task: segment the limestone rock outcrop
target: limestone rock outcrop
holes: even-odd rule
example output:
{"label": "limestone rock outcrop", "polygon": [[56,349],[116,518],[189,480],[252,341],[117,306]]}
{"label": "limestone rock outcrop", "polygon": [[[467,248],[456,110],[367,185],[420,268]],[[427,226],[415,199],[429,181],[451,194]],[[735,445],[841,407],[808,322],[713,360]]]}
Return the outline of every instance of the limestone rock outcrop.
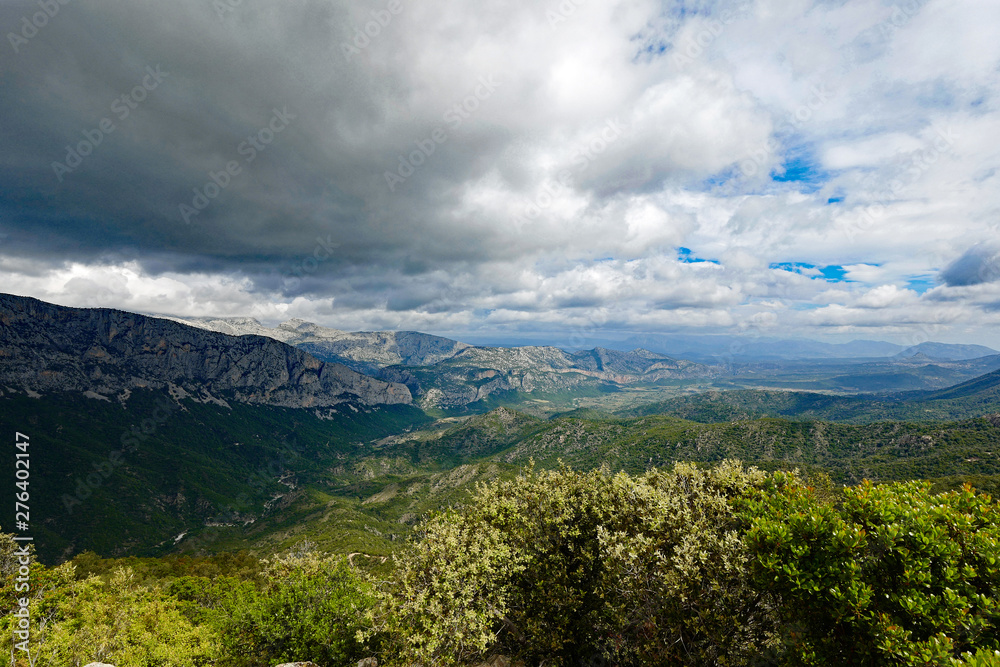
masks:
{"label": "limestone rock outcrop", "polygon": [[411,393],[404,384],[379,380],[357,372],[341,364],[324,362],[300,349],[265,336],[231,336],[170,321],[112,309],[67,308],[26,297],[0,294],[0,385],[28,392],[80,391],[106,396],[119,394],[138,388],[179,388],[196,397],[206,393],[219,400],[300,408],[324,407],[349,402],[368,405],[412,403]]}

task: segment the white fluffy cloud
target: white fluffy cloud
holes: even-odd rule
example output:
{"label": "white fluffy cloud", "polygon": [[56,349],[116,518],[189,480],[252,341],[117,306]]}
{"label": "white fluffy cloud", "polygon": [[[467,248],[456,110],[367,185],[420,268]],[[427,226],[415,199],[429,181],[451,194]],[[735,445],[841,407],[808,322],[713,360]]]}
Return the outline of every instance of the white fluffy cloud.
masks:
{"label": "white fluffy cloud", "polygon": [[[1000,298],[990,269],[1000,221],[1000,130],[997,26],[1000,6],[985,0],[933,0],[895,5],[811,0],[740,0],[693,3],[625,0],[597,3],[478,1],[402,3],[397,14],[378,14],[383,5],[342,0],[246,3],[217,15],[212,2],[135,0],[127,8],[98,0],[70,6],[0,65],[5,86],[0,133],[0,277],[6,290],[63,303],[185,315],[249,315],[271,322],[295,316],[346,329],[400,328],[463,334],[571,331],[772,330],[905,340],[932,327],[937,338],[995,344]],[[52,165],[92,134],[106,116],[115,126],[71,172],[57,176]],[[170,74],[124,117],[111,110],[156,65]],[[0,6],[0,24],[13,30],[35,5],[22,0]],[[179,212],[215,181],[218,193],[187,225]],[[289,119],[280,131],[268,127],[277,111]],[[239,174],[218,176],[234,160]]]}

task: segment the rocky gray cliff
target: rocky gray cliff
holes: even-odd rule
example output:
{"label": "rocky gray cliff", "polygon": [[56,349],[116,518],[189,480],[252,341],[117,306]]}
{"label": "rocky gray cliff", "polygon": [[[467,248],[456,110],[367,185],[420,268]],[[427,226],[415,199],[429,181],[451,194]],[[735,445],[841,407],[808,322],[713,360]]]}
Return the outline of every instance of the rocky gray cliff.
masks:
{"label": "rocky gray cliff", "polygon": [[468,347],[449,359],[424,367],[393,366],[383,369],[378,376],[384,379],[404,383],[411,389],[422,407],[457,408],[508,392],[560,392],[590,388],[648,384],[669,380],[716,377],[723,372],[721,368],[675,359],[643,350],[623,352],[601,348],[573,353],[555,347],[526,346],[512,348]]}
{"label": "rocky gray cliff", "polygon": [[346,332],[295,319],[270,328],[251,318],[208,318],[182,319],[172,318],[190,325],[233,335],[265,335],[298,347],[321,359],[341,363],[384,380],[406,385],[422,407],[458,408],[507,392],[554,392],[658,382],[668,380],[716,377],[722,372],[721,368],[672,358],[641,349],[626,352],[602,348],[572,353],[550,346],[492,347],[474,346],[437,336],[415,332]]}
{"label": "rocky gray cliff", "polygon": [[161,319],[110,309],[88,309],[61,307],[31,298],[0,294],[0,385],[24,391],[44,392],[63,391],[92,392],[103,396],[118,395],[140,387],[179,389],[196,396],[207,394],[218,399],[290,407],[322,407],[350,401],[366,405],[412,403],[411,394],[405,385],[370,378],[341,364],[322,361],[302,350],[266,336],[232,336]]}
{"label": "rocky gray cliff", "polygon": [[299,319],[292,319],[273,328],[264,326],[254,318],[168,318],[190,325],[232,335],[259,335],[271,337],[303,349],[320,359],[344,364],[360,372],[374,375],[382,368],[393,365],[414,366],[428,366],[450,358],[470,346],[464,343],[438,336],[410,331],[349,332],[322,326]]}

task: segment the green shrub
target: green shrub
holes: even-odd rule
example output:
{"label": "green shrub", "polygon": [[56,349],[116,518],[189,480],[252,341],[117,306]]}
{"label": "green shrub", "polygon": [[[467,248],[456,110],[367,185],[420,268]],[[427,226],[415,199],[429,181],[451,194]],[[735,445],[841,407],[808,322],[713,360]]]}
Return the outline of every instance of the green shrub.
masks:
{"label": "green shrub", "polygon": [[[363,618],[372,600],[368,587],[345,560],[324,557],[314,553],[301,553],[269,561],[264,574],[265,583],[259,587],[250,582],[233,582],[220,607],[219,619],[225,664],[242,667],[268,667],[279,662],[312,661],[323,667],[338,667],[360,657],[363,648],[356,635],[364,629]],[[194,596],[199,595],[197,588],[178,583]]]}
{"label": "green shrub", "polygon": [[711,665],[746,664],[770,643],[774,621],[768,599],[746,586],[746,556],[730,501],[766,479],[764,474],[727,463],[709,472],[680,464],[671,472],[652,472],[637,478],[600,471],[581,473],[565,470],[531,473],[516,480],[481,486],[470,508],[435,517],[423,526],[424,535],[400,560],[382,599],[378,628],[386,634],[389,660],[439,665],[465,664],[494,652],[510,653],[532,664],[575,665],[610,660],[619,665],[700,664]]}
{"label": "green shrub", "polygon": [[998,589],[1000,585],[1000,507],[988,496],[975,494],[970,488],[933,496],[927,484],[916,482],[887,485],[864,484],[845,490],[841,505],[818,503],[813,491],[777,473],[774,486],[745,505],[744,514],[749,526],[746,540],[753,554],[753,573],[757,586],[780,597],[790,664],[817,665],[950,665],[965,652],[1000,648]]}
{"label": "green shrub", "polygon": [[[15,535],[0,532],[0,654],[16,667],[28,666],[30,659],[41,665],[40,642],[44,643],[51,634],[54,621],[59,618],[61,605],[69,594],[69,588],[74,576],[74,567],[68,563],[55,568],[48,568],[37,562],[33,543],[15,542]],[[14,648],[23,639],[14,635],[14,631],[19,629],[19,618],[14,614],[19,612],[21,599],[27,599],[30,628],[29,655]],[[30,561],[26,582],[19,571],[25,559],[22,552],[26,545]],[[29,586],[28,590],[24,590],[25,582]]]}
{"label": "green shrub", "polygon": [[109,583],[94,576],[67,584],[56,615],[33,635],[32,643],[36,659],[48,667],[78,667],[93,661],[102,661],[121,667],[198,667],[214,664],[218,649],[217,638],[211,628],[193,626],[177,607],[175,601],[156,588],[148,588],[135,584],[133,571],[121,567],[113,573]]}
{"label": "green shrub", "polygon": [[967,653],[963,654],[962,659],[953,659],[952,663],[954,667],[1000,667],[1000,651],[994,650],[980,650],[975,654]]}

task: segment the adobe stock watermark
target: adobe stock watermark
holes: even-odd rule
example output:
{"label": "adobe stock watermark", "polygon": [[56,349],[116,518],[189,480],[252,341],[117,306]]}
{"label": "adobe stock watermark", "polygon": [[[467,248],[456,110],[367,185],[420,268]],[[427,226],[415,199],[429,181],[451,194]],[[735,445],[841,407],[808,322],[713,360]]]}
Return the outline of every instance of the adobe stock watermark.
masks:
{"label": "adobe stock watermark", "polygon": [[367,21],[362,28],[355,28],[353,38],[350,42],[341,42],[340,46],[346,60],[350,61],[352,57],[358,55],[372,43],[392,21],[394,17],[403,12],[403,6],[401,0],[389,0],[384,9],[371,11],[372,20]]}
{"label": "adobe stock watermark", "polygon": [[103,486],[112,475],[124,462],[124,455],[155,434],[158,428],[180,407],[176,402],[160,396],[155,405],[155,409],[137,425],[133,425],[130,430],[123,432],[119,440],[120,449],[112,451],[102,462],[92,464],[93,470],[84,477],[76,477],[74,492],[63,494],[61,500],[68,514],[72,514],[75,506],[82,505],[84,501],[91,497],[96,490]]}
{"label": "adobe stock watermark", "polygon": [[977,272],[978,278],[980,283],[990,283],[1000,280],[1000,251],[995,245],[992,248],[992,254],[983,258],[980,264]]}
{"label": "adobe stock watermark", "polygon": [[72,0],[36,0],[36,3],[41,10],[29,16],[22,17],[20,24],[20,30],[16,32],[9,32],[7,36],[15,53],[19,53],[21,47],[27,44],[59,14],[62,7],[68,5]]}
{"label": "adobe stock watermark", "polygon": [[887,206],[885,202],[890,203],[899,199],[904,192],[918,182],[929,169],[943,156],[953,151],[958,135],[950,126],[946,129],[933,127],[936,137],[923,149],[910,153],[904,161],[897,177],[891,179],[884,189],[867,193],[865,199],[877,201],[864,207],[858,219],[844,229],[850,243],[854,241],[856,235],[871,228],[887,215]]}
{"label": "adobe stock watermark", "polygon": [[792,135],[812,120],[816,112],[823,108],[835,95],[837,91],[831,91],[824,82],[811,87],[811,95],[791,113],[781,119],[774,131],[763,144],[738,162],[740,171],[745,177],[752,177],[758,174],[762,167],[766,166],[773,155],[779,151],[783,144],[776,138],[780,135]]}
{"label": "adobe stock watermark", "polygon": [[934,336],[939,333],[946,330],[948,321],[944,315],[936,314],[935,321],[929,322],[921,322],[916,330],[911,331],[907,337],[906,341],[910,347],[916,347],[922,344],[934,341]]}
{"label": "adobe stock watermark", "polygon": [[[731,342],[725,354],[718,360],[718,364],[724,373],[731,375],[738,374],[740,367],[740,357],[745,356],[752,344],[759,341],[778,324],[777,314],[771,311],[761,311],[753,314],[738,323],[734,334],[737,338]],[[784,306],[784,298],[779,301]]]}
{"label": "adobe stock watermark", "polygon": [[723,34],[727,27],[749,12],[753,6],[752,2],[744,1],[735,8],[728,8],[723,10],[718,17],[706,21],[704,27],[692,35],[687,35],[683,43],[675,45],[672,49],[671,62],[678,68],[686,67],[702,56],[711,44],[718,40]]}
{"label": "adobe stock watermark", "polygon": [[[435,127],[427,137],[413,142],[417,148],[406,155],[400,154],[398,158],[398,165],[394,171],[386,170],[383,176],[391,193],[402,184],[435,153],[438,147],[448,141],[450,135],[443,127]],[[477,85],[462,99],[448,108],[442,116],[443,121],[449,125],[452,130],[456,130],[478,110],[483,102],[489,99],[502,84],[496,80],[495,74],[479,77]]]}
{"label": "adobe stock watermark", "polygon": [[570,329],[569,335],[565,345],[559,347],[569,350],[583,350],[591,339],[600,332],[610,319],[606,309],[601,309],[596,311],[592,310],[587,313],[586,323],[582,324],[574,324]]}
{"label": "adobe stock watermark", "polygon": [[888,40],[894,36],[897,31],[909,24],[923,6],[927,4],[928,0],[911,0],[901,4],[894,4],[889,17],[882,21],[876,26],[883,38]]}
{"label": "adobe stock watermark", "polygon": [[179,212],[186,225],[190,223],[192,218],[198,215],[232,183],[234,178],[244,172],[244,167],[249,165],[274,142],[276,136],[285,130],[296,116],[288,111],[287,107],[283,107],[280,111],[276,108],[272,110],[272,116],[266,125],[253,134],[247,136],[245,140],[238,145],[235,152],[244,158],[242,163],[238,160],[229,160],[220,171],[209,171],[206,183],[192,189],[193,195],[190,204],[179,203]]}
{"label": "adobe stock watermark", "polygon": [[[82,130],[83,140],[66,146],[66,156],[64,162],[54,161],[51,166],[58,181],[62,182],[65,176],[71,173],[81,166],[85,158],[93,153],[96,148],[102,144],[106,137],[113,133],[118,127],[112,118],[103,117],[92,130]],[[121,122],[125,121],[169,75],[169,72],[163,72],[158,64],[156,67],[147,66],[146,73],[141,82],[126,93],[115,98],[110,105],[110,112]]]}
{"label": "adobe stock watermark", "polygon": [[628,128],[617,119],[612,119],[607,121],[601,130],[581,147],[576,148],[569,161],[573,167],[560,170],[556,176],[555,183],[546,182],[541,190],[514,221],[514,225],[519,229],[537,219],[543,211],[552,205],[560,192],[565,192],[572,187],[577,176],[587,170],[594,161],[623,136],[627,133]]}
{"label": "adobe stock watermark", "polygon": [[[281,482],[290,462],[301,457],[304,451],[301,445],[296,442],[290,443],[284,439],[276,459],[272,458],[247,477],[245,484],[258,494],[266,490],[267,486],[276,480]],[[247,491],[234,498],[234,503],[222,508],[219,513],[205,519],[204,526],[214,528],[231,526],[240,523],[249,523],[245,510],[252,509],[252,497]],[[202,533],[185,541],[185,547],[190,550],[196,550],[206,548],[220,539],[221,535],[217,532]],[[175,544],[181,541],[177,539]]]}
{"label": "adobe stock watermark", "polygon": [[285,288],[295,290],[306,276],[315,273],[320,265],[330,259],[333,254],[333,251],[342,244],[333,241],[332,235],[328,234],[325,239],[321,237],[317,237],[313,252],[300,261],[294,263],[290,270],[283,272],[282,279]]}
{"label": "adobe stock watermark", "polygon": [[552,30],[556,30],[559,26],[575,14],[578,8],[587,2],[587,0],[562,0],[554,10],[550,9],[546,11],[546,17]]}

